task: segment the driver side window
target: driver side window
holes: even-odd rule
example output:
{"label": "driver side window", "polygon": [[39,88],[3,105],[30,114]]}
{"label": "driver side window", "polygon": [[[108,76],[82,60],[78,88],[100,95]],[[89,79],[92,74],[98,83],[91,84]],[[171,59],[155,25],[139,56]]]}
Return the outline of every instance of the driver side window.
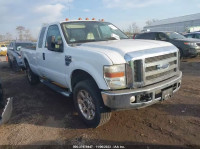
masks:
{"label": "driver side window", "polygon": [[63,48],[63,42],[59,29],[57,25],[52,25],[50,26],[49,27],[47,33],[45,47],[49,50],[57,52],[62,52]]}

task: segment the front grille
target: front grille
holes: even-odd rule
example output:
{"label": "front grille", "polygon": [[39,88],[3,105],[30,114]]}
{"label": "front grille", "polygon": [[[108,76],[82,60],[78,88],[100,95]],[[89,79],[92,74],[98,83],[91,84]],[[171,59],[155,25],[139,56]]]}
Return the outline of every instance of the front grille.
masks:
{"label": "front grille", "polygon": [[173,52],[175,53],[166,54],[155,56],[149,57],[142,59],[132,61],[133,81],[133,87],[140,87],[145,86],[159,82],[167,79],[172,77],[176,75],[178,71],[178,54],[177,52]]}
{"label": "front grille", "polygon": [[157,61],[167,59],[172,57],[176,57],[176,53],[169,53],[171,54],[162,55],[148,58],[145,59],[145,63],[148,63]]}
{"label": "front grille", "polygon": [[145,70],[144,77],[144,81],[145,85],[153,84],[154,83],[164,80],[173,76],[176,75],[178,66],[178,61],[177,63],[178,58],[176,57],[178,57],[176,52],[173,53],[151,57],[145,59],[145,63],[144,68],[145,66],[144,72]]}

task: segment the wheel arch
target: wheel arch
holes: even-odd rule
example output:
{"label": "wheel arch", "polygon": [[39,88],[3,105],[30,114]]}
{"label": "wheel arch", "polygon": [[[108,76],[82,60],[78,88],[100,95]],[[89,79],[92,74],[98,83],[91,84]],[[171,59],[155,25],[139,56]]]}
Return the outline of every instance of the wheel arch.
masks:
{"label": "wheel arch", "polygon": [[71,74],[71,85],[70,83],[72,92],[74,88],[77,83],[84,80],[88,80],[89,79],[94,81],[98,88],[99,88],[99,86],[92,75],[89,73],[81,69],[78,69],[74,70]]}

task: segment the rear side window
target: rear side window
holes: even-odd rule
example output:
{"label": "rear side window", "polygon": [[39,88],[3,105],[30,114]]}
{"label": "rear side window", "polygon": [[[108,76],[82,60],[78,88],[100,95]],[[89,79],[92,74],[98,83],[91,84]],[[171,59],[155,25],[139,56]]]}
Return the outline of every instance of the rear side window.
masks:
{"label": "rear side window", "polygon": [[41,31],[39,39],[38,48],[42,48],[43,40],[46,28],[47,27],[43,27]]}
{"label": "rear side window", "polygon": [[146,39],[155,40],[156,38],[155,33],[146,33],[138,35],[135,37],[138,39]]}
{"label": "rear side window", "polygon": [[3,45],[1,45],[1,47],[6,47]]}

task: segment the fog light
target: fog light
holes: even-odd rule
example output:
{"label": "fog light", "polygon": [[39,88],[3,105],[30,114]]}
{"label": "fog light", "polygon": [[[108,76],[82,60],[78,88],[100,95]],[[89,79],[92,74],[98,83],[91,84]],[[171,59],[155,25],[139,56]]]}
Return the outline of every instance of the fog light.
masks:
{"label": "fog light", "polygon": [[135,101],[135,96],[132,96],[130,99],[130,103],[134,103]]}

